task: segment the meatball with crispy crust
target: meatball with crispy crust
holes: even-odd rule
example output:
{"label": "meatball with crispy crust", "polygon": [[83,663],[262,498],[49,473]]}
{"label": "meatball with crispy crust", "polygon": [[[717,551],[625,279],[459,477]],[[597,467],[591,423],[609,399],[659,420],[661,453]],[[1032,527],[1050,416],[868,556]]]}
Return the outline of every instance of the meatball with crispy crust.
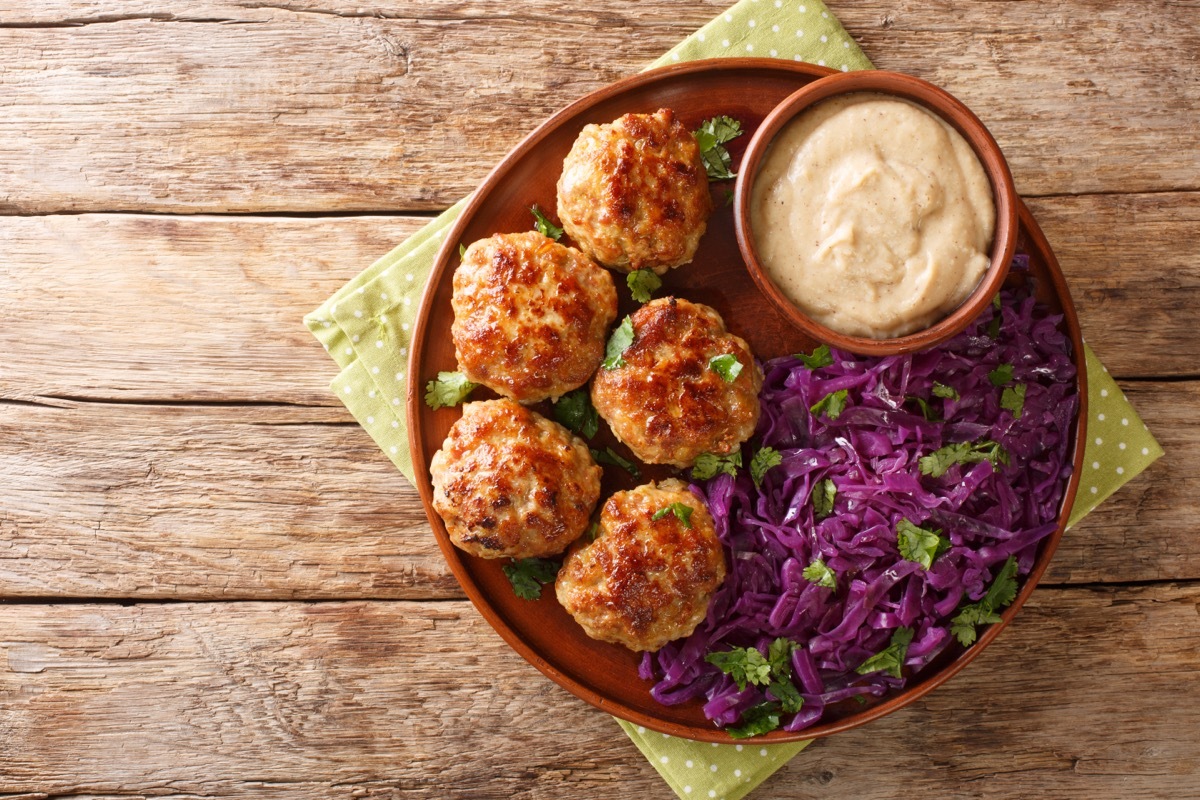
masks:
{"label": "meatball with crispy crust", "polygon": [[557,209],[564,230],[586,252],[603,265],[624,272],[648,268],[659,274],[692,260],[712,209],[707,174],[694,135],[676,119],[671,109],[661,109],[653,114],[627,114],[609,124],[585,126],[566,157],[557,187]]}
{"label": "meatball with crispy crust", "polygon": [[434,508],[444,521],[450,538],[457,547],[483,558],[526,558],[559,554],[585,531],[600,493],[601,468],[594,463],[586,443],[558,424],[508,399],[466,403],[462,417],[453,425],[441,449],[434,456],[430,465]]}
{"label": "meatball with crispy crust", "polygon": [[689,635],[705,617],[711,596],[724,580],[726,569],[723,551],[706,506],[679,481],[670,480],[615,494],[603,505],[596,539],[587,545],[581,542],[571,549],[555,582],[558,600],[592,638],[618,643],[636,651],[657,650],[668,642]]}
{"label": "meatball with crispy crust", "polygon": [[498,234],[476,242],[467,249],[453,278],[452,307],[455,315],[451,330],[459,368],[469,379],[524,404],[557,397],[586,383],[604,356],[607,329],[617,314],[617,295],[612,276],[579,251],[560,244],[537,232]]}
{"label": "meatball with crispy crust", "polygon": [[[598,371],[591,386],[593,404],[612,432],[644,462],[689,467],[701,453],[729,454],[753,434],[759,417],[758,395],[763,375],[744,339],[727,332],[721,317],[712,308],[673,297],[657,299],[641,307],[631,318],[635,338],[623,355],[624,365]],[[741,370],[728,358],[712,362],[723,356],[733,356]]]}

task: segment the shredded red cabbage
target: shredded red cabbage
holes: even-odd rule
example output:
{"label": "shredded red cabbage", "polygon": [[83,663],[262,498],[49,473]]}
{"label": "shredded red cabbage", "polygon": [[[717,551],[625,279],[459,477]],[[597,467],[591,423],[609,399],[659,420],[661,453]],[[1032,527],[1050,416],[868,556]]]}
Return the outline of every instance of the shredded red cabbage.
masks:
{"label": "shredded red cabbage", "polygon": [[[774,698],[761,686],[737,684],[705,659],[706,653],[753,646],[765,655],[772,640],[783,636],[799,644],[791,659],[792,679],[805,701],[799,713],[784,716],[783,729],[797,731],[820,721],[827,706],[860,695],[878,696],[900,686],[953,642],[948,623],[962,604],[979,600],[1005,561],[1014,555],[1020,576],[1032,569],[1039,541],[1055,530],[1069,473],[1068,448],[1078,406],[1070,340],[1060,328],[1061,317],[1048,314],[1025,289],[1003,291],[998,333],[993,306],[964,332],[943,346],[910,355],[882,358],[858,357],[834,350],[831,365],[810,370],[793,356],[765,363],[761,419],[754,440],[744,448],[743,464],[763,445],[779,450],[783,461],[766,472],[759,489],[745,468],[692,487],[707,501],[728,556],[730,574],[713,599],[706,619],[692,635],[642,658],[640,676],[655,681],[651,695],[667,706],[703,698],[705,715],[718,726],[733,726],[747,709]],[[982,440],[998,442],[1008,454],[1008,465],[987,461],[952,465],[938,478],[922,473],[918,461],[944,445]],[[895,528],[901,519],[941,531],[951,544],[927,569],[900,556]],[[905,678],[882,672],[860,675],[854,670],[886,647],[900,626],[915,632],[904,661]],[[837,490],[832,515],[817,520],[810,499],[813,485],[830,478]],[[845,408],[835,420],[810,413],[810,407],[840,388],[848,390]],[[816,585],[803,577],[802,570],[818,557],[836,574],[836,590]],[[1020,417],[1000,404],[1004,390],[1025,385]],[[1004,375],[1003,364],[1012,365],[1012,380],[996,386]],[[916,398],[927,403],[929,420]]]}

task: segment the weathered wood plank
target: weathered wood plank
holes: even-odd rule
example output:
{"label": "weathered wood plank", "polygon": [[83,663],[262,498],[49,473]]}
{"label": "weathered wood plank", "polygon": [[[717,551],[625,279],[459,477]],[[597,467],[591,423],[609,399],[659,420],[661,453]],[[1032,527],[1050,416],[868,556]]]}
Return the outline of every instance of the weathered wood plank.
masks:
{"label": "weathered wood plank", "polygon": [[[288,407],[178,407],[66,403],[64,408],[0,404],[0,471],[5,477],[0,506],[0,597],[83,597],[189,599],[293,598],[433,598],[462,596],[443,562],[414,490],[342,410]],[[1078,583],[1200,578],[1200,541],[1195,534],[1200,511],[1200,437],[1193,418],[1200,401],[1200,383],[1128,384],[1127,388],[1170,454],[1066,535],[1045,581]]]}
{"label": "weathered wood plank", "polygon": [[[26,3],[8,0],[0,8],[0,48],[7,54],[0,87],[0,210],[27,214],[62,210],[289,211],[443,208],[471,190],[500,157],[547,115],[592,89],[637,71],[717,13],[726,3],[610,0],[598,11],[558,5],[551,13],[535,2],[364,4],[343,0],[267,3],[200,0],[163,6],[147,1]],[[1020,191],[1034,194],[1195,189],[1200,168],[1200,130],[1190,122],[1200,108],[1200,36],[1195,2],[1115,5],[1100,9],[1082,0],[996,4],[978,0],[966,3],[832,3],[833,9],[881,67],[911,72],[948,86],[987,121],[1011,160]]]}
{"label": "weathered wood plank", "polygon": [[[609,718],[560,691],[510,651],[465,602],[442,603],[259,604],[0,607],[0,713],[5,745],[0,751],[0,792],[53,794],[326,798],[332,796],[440,798],[669,797],[669,791]],[[897,785],[914,794],[984,797],[1141,798],[1185,795],[1196,786],[1200,761],[1200,696],[1195,629],[1200,590],[1194,584],[1114,591],[1062,590],[1037,592],[1012,629],[961,676],[916,705],[863,729],[817,743],[760,790],[765,798],[824,796],[894,798]]]}
{"label": "weathered wood plank", "polygon": [[[123,400],[265,402],[337,405],[326,387],[337,369],[300,323],[301,317],[368,264],[427,221],[415,217],[289,218],[174,217],[150,215],[82,215],[38,217],[0,217],[0,244],[6,255],[0,266],[0,352],[6,353],[0,396],[12,399],[59,396]],[[1031,202],[1070,279],[1086,336],[1114,374],[1142,376],[1195,375],[1200,342],[1194,311],[1200,304],[1200,193],[1040,198]]]}

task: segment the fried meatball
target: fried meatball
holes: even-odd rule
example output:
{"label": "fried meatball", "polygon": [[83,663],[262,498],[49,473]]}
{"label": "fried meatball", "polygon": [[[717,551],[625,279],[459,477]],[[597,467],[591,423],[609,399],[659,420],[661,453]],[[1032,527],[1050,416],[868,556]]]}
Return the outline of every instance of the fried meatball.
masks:
{"label": "fried meatball", "polygon": [[694,135],[677,120],[671,109],[661,109],[653,114],[628,114],[607,125],[588,125],[583,129],[566,158],[557,187],[557,209],[565,232],[587,253],[603,265],[624,272],[648,268],[661,275],[669,269],[692,261],[712,208],[706,171]]}
{"label": "fried meatball", "polygon": [[557,397],[586,383],[604,356],[607,329],[617,314],[617,295],[612,276],[579,251],[559,244],[538,232],[500,234],[475,242],[467,249],[453,279],[452,307],[455,315],[451,330],[459,368],[469,379],[524,404]]}
{"label": "fried meatball", "polygon": [[[745,340],[727,332],[721,317],[712,308],[677,298],[661,298],[646,304],[631,316],[635,340],[623,353],[624,365],[598,371],[592,385],[592,403],[616,436],[644,462],[688,467],[701,453],[728,454],[753,434],[759,417],[758,394],[763,377]],[[742,370],[729,382],[711,362],[723,355],[735,356]]]}
{"label": "fried meatball", "polygon": [[433,506],[445,523],[450,539],[457,547],[482,558],[526,558],[559,554],[585,531],[599,497],[602,469],[594,463],[586,443],[558,424],[508,399],[466,403],[462,417],[453,425],[441,449],[433,457],[430,467],[433,490]]}
{"label": "fried meatball", "polygon": [[[670,641],[689,635],[705,617],[711,596],[724,580],[726,569],[723,551],[706,506],[679,481],[670,480],[615,494],[605,504],[600,517],[597,539],[588,544],[578,543],[570,551],[555,583],[558,600],[592,638],[618,643],[636,651],[657,650]],[[686,522],[671,509],[675,503],[692,510]]]}

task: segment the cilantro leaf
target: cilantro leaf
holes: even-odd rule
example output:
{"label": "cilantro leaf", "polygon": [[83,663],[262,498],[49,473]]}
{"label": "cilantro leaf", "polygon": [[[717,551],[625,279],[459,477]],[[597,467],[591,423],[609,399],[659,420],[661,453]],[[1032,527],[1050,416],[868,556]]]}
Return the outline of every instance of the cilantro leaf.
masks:
{"label": "cilantro leaf", "polygon": [[928,421],[936,421],[940,418],[938,414],[933,408],[928,401],[918,396],[908,397],[917,404],[921,411],[923,417]]}
{"label": "cilantro leaf", "polygon": [[560,564],[551,560],[538,558],[528,558],[519,560],[513,560],[501,568],[503,572],[509,580],[514,592],[519,598],[527,600],[536,600],[540,598],[543,584],[549,583],[555,580]]}
{"label": "cilantro leaf", "polygon": [[802,572],[803,577],[810,582],[819,586],[831,589],[836,589],[836,575],[831,568],[828,567],[822,559],[816,558]]}
{"label": "cilantro leaf", "polygon": [[594,542],[600,535],[599,525],[597,521],[592,521],[581,538],[589,543]]}
{"label": "cilantro leaf", "polygon": [[603,369],[610,370],[625,366],[623,354],[632,344],[634,340],[634,333],[631,318],[627,315],[611,335],[606,345],[606,356],[601,365]]}
{"label": "cilantro leaf", "polygon": [[956,389],[950,386],[935,382],[932,389],[932,394],[937,397],[955,400],[961,399]]}
{"label": "cilantro leaf", "polygon": [[813,485],[809,499],[814,511],[814,518],[819,519],[824,519],[832,514],[837,491],[832,479],[827,478]]}
{"label": "cilantro leaf", "polygon": [[710,180],[725,180],[737,177],[731,170],[731,158],[726,148],[721,146],[743,134],[740,122],[727,116],[717,116],[703,122],[698,130],[693,132],[700,150],[701,157]]}
{"label": "cilantro leaf", "polygon": [[765,475],[770,469],[782,463],[782,454],[770,447],[764,446],[757,451],[751,460],[750,467],[751,476],[756,486],[760,486]]}
{"label": "cilantro leaf", "polygon": [[544,215],[535,203],[530,209],[535,219],[534,227],[539,233],[556,241],[560,239],[564,232],[563,228],[555,225]]}
{"label": "cilantro leaf", "polygon": [[734,739],[747,738],[769,732],[779,727],[781,723],[780,703],[766,702],[754,706],[742,713],[740,720],[741,724],[735,727],[729,727],[724,730]]}
{"label": "cilantro leaf", "polygon": [[732,678],[741,690],[745,690],[748,685],[766,686],[771,681],[771,665],[755,647],[735,647],[728,651],[713,652],[706,655],[705,660]]}
{"label": "cilantro leaf", "polygon": [[709,363],[709,367],[716,372],[728,383],[733,383],[743,370],[743,366],[736,356],[731,354],[723,354],[712,358]]}
{"label": "cilantro leaf", "polygon": [[1027,388],[1026,384],[1018,384],[1014,387],[1008,387],[1003,390],[1001,397],[1000,404],[1002,408],[1009,410],[1013,413],[1014,419],[1020,419],[1023,412],[1023,407]]}
{"label": "cilantro leaf", "polygon": [[652,293],[663,286],[661,278],[650,269],[640,269],[629,273],[626,278],[627,285],[631,292],[632,299],[643,304],[651,301]]}
{"label": "cilantro leaf", "polygon": [[992,299],[992,305],[996,311],[1001,311],[1001,299],[999,291]]}
{"label": "cilantro leaf", "polygon": [[828,394],[815,404],[811,406],[810,411],[815,418],[823,412],[828,420],[833,421],[837,419],[845,409],[848,393],[848,389],[842,389]]}
{"label": "cilantro leaf", "polygon": [[698,456],[693,466],[691,473],[692,478],[696,480],[708,480],[723,472],[732,477],[736,477],[737,471],[742,465],[742,458],[740,449],[726,456],[721,456],[710,453],[703,453]]}
{"label": "cilantro leaf", "polygon": [[801,710],[804,700],[799,691],[791,680],[774,680],[767,686],[767,691],[781,703],[782,711],[786,713],[795,713]]}
{"label": "cilantro leaf", "polygon": [[901,672],[907,653],[908,648],[914,634],[911,628],[902,627],[896,629],[887,648],[863,662],[855,671],[859,674],[868,674],[873,672],[884,671],[897,678],[901,677]]}
{"label": "cilantro leaf", "polygon": [[590,401],[589,392],[585,389],[579,389],[561,396],[553,405],[553,411],[556,421],[568,429],[589,439],[597,434],[599,425],[598,413]]}
{"label": "cilantro leaf", "polygon": [[465,256],[467,250],[466,246],[460,243],[458,249],[460,260]]}
{"label": "cilantro leaf", "polygon": [[959,612],[951,621],[950,631],[963,646],[969,646],[977,639],[976,625],[993,624],[1002,621],[997,611],[1011,604],[1017,593],[1016,578],[1018,567],[1015,556],[1010,556],[997,574],[984,597],[980,601],[960,608]]}
{"label": "cilantro leaf", "polygon": [[926,570],[930,569],[934,560],[951,546],[948,538],[942,536],[940,530],[921,528],[905,518],[897,523],[896,530],[899,551],[903,559],[919,563]]}
{"label": "cilantro leaf", "polygon": [[832,365],[833,361],[830,349],[828,345],[822,344],[814,350],[812,354],[807,355],[803,354],[796,354],[795,357],[801,361],[807,369],[814,370],[823,367]]}
{"label": "cilantro leaf", "polygon": [[609,447],[607,447],[602,451],[594,448],[590,449],[591,454],[593,458],[597,463],[610,465],[619,467],[627,471],[635,480],[639,480],[641,476],[640,470],[636,464],[627,460],[622,457]]}
{"label": "cilantro leaf", "polygon": [[792,673],[791,660],[792,653],[801,646],[797,643],[784,637],[775,639],[769,646],[767,659],[771,667],[772,673],[776,678],[785,679],[790,679]]}
{"label": "cilantro leaf", "polygon": [[460,404],[479,384],[469,381],[464,374],[457,372],[449,372],[441,371],[435,380],[429,381],[426,385],[425,403],[431,408],[435,410],[445,407],[451,407]]}
{"label": "cilantro leaf", "polygon": [[735,197],[735,192],[729,189],[725,189],[725,193],[724,206],[728,207],[733,204]]}
{"label": "cilantro leaf", "polygon": [[999,387],[1011,382],[1013,378],[1013,365],[1005,363],[999,365],[988,373],[989,380],[994,386]]}
{"label": "cilantro leaf", "polygon": [[978,463],[986,460],[995,465],[1010,463],[1008,453],[1000,444],[992,440],[983,440],[974,443],[964,442],[945,446],[919,459],[919,467],[922,474],[934,477],[941,477],[954,464]]}
{"label": "cilantro leaf", "polygon": [[674,514],[678,520],[682,523],[685,528],[691,529],[692,525],[690,519],[694,509],[689,505],[679,502],[675,502],[655,512],[652,517],[652,521],[656,521],[665,517],[669,514]]}
{"label": "cilantro leaf", "polygon": [[996,340],[998,339],[1001,327],[1002,319],[1000,315],[996,315],[989,324],[986,332],[989,338]]}

